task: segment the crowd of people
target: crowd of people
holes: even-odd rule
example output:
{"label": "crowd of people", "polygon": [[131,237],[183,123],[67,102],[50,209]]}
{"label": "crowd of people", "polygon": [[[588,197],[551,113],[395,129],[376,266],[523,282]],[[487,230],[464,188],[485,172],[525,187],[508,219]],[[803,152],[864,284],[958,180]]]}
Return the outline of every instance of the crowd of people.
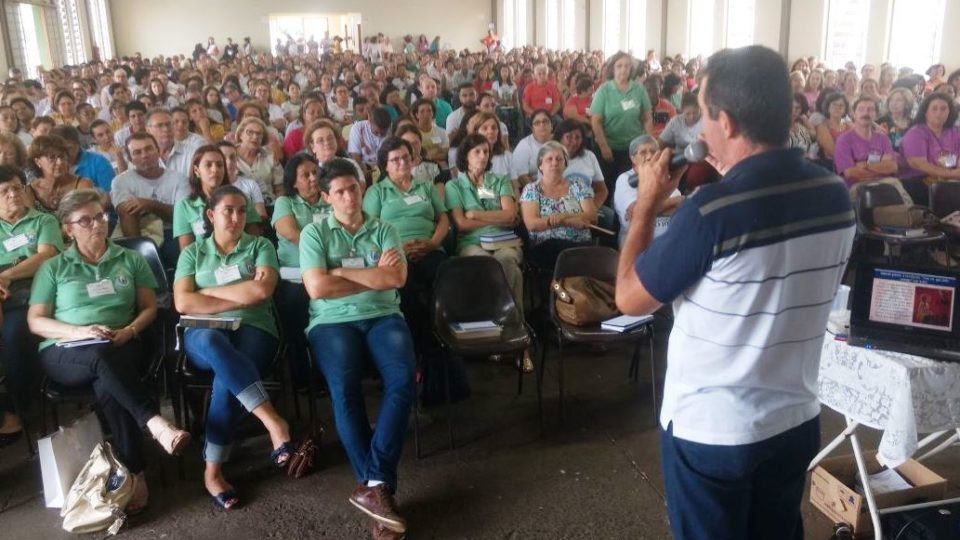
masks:
{"label": "crowd of people", "polygon": [[[622,244],[636,211],[638,167],[665,147],[679,152],[703,135],[699,91],[705,60],[601,53],[490,46],[481,52],[441,50],[438,39],[407,39],[395,53],[383,36],[370,38],[359,55],[328,36],[302,46],[279,43],[271,53],[229,41],[222,54],[212,39],[188,56],[128,57],[45,71],[37,81],[12,68],[0,96],[0,285],[4,369],[19,411],[29,408],[40,366],[47,377],[64,385],[92,384],[122,460],[137,477],[133,512],[147,505],[141,433],[144,427],[170,453],[182,451],[190,436],[160,416],[136,369],[143,352],[139,336],[157,319],[156,280],[141,256],[112,242],[119,237],[149,237],[159,246],[164,265],[172,270],[173,303],[179,313],[241,317],[238,331],[187,328],[183,347],[191,364],[214,373],[213,393],[205,421],[204,484],[220,508],[231,509],[243,500],[223,474],[238,421],[247,412],[260,420],[274,445],[270,460],[282,468],[292,456],[290,427],[271,403],[262,381],[284,335],[293,374],[309,378],[308,349],[330,390],[337,428],[359,484],[349,500],[373,520],[374,537],[389,538],[407,529],[393,499],[402,444],[415,394],[416,358],[441,355],[428,321],[430,288],[441,262],[452,256],[490,256],[499,262],[516,299],[524,299],[523,261],[549,271],[563,249],[595,243],[596,226],[621,232],[599,242]],[[806,57],[792,67],[793,113],[789,141],[807,159],[836,170],[850,185],[895,175],[921,204],[929,182],[959,177],[960,131],[956,126],[960,70],[946,78],[942,65],[933,66],[925,77],[869,65],[832,70]],[[713,165],[693,164],[657,209],[657,237],[667,229],[669,217],[695,189],[720,178]],[[365,359],[371,359],[383,382],[383,403],[375,426],[368,424],[360,383]],[[519,230],[525,246],[487,249],[481,236]],[[13,407],[6,407],[0,442],[13,440],[23,429]],[[96,337],[108,343],[65,349],[55,342]],[[527,352],[516,367],[528,373],[534,366]]]}

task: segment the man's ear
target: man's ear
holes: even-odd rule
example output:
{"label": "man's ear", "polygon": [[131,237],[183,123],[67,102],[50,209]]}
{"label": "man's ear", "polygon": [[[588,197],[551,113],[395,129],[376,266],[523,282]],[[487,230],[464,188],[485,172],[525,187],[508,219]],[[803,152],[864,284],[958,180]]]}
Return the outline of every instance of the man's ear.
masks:
{"label": "man's ear", "polygon": [[733,118],[724,110],[721,110],[718,117],[718,121],[720,124],[721,129],[727,139],[731,139],[735,137],[740,133],[737,125]]}

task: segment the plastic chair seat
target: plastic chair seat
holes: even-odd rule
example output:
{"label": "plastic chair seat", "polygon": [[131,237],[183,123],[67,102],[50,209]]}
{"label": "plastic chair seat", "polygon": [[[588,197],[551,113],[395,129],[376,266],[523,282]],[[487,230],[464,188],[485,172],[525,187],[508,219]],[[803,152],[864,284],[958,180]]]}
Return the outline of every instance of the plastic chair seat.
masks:
{"label": "plastic chair seat", "polygon": [[439,337],[444,346],[454,354],[462,356],[489,356],[495,354],[506,354],[523,351],[531,346],[530,334],[522,324],[505,325],[499,337],[472,339],[459,339],[447,328],[440,333]]}
{"label": "plastic chair seat", "polygon": [[555,318],[553,322],[565,341],[576,343],[591,342],[613,343],[622,342],[633,342],[640,338],[650,337],[653,321],[627,331],[619,332],[602,329],[600,324],[581,326],[572,325]]}

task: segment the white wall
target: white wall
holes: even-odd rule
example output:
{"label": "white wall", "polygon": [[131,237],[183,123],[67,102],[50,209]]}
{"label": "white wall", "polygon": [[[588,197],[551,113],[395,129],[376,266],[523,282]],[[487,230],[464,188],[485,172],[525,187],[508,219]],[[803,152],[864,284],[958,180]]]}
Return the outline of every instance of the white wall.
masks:
{"label": "white wall", "polygon": [[405,34],[441,35],[441,43],[448,43],[454,48],[480,49],[479,40],[485,33],[492,14],[490,0],[459,0],[454,4],[446,4],[433,0],[407,0],[392,2],[373,0],[328,0],[322,3],[305,0],[124,0],[111,3],[117,55],[128,55],[138,51],[147,56],[178,53],[189,55],[197,42],[206,43],[207,36],[214,36],[221,47],[229,36],[237,42],[248,35],[257,48],[269,48],[269,13],[334,13],[361,12],[364,37],[382,32],[395,40]]}

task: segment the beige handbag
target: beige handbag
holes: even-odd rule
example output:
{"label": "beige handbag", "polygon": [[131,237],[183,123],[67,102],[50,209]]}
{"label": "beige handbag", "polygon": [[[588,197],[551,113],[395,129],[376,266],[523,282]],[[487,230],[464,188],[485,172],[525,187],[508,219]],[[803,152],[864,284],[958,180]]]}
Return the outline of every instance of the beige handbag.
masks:
{"label": "beige handbag", "polygon": [[594,278],[575,276],[552,281],[551,287],[555,296],[555,308],[557,316],[564,322],[576,326],[583,326],[600,323],[619,314],[615,302],[615,288],[613,284],[598,280]]}
{"label": "beige handbag", "polygon": [[103,442],[96,446],[67,495],[61,514],[64,519],[62,529],[72,533],[87,533],[107,530],[108,536],[117,534],[126,521],[125,509],[133,494],[133,479],[126,467],[117,460],[109,443]]}

